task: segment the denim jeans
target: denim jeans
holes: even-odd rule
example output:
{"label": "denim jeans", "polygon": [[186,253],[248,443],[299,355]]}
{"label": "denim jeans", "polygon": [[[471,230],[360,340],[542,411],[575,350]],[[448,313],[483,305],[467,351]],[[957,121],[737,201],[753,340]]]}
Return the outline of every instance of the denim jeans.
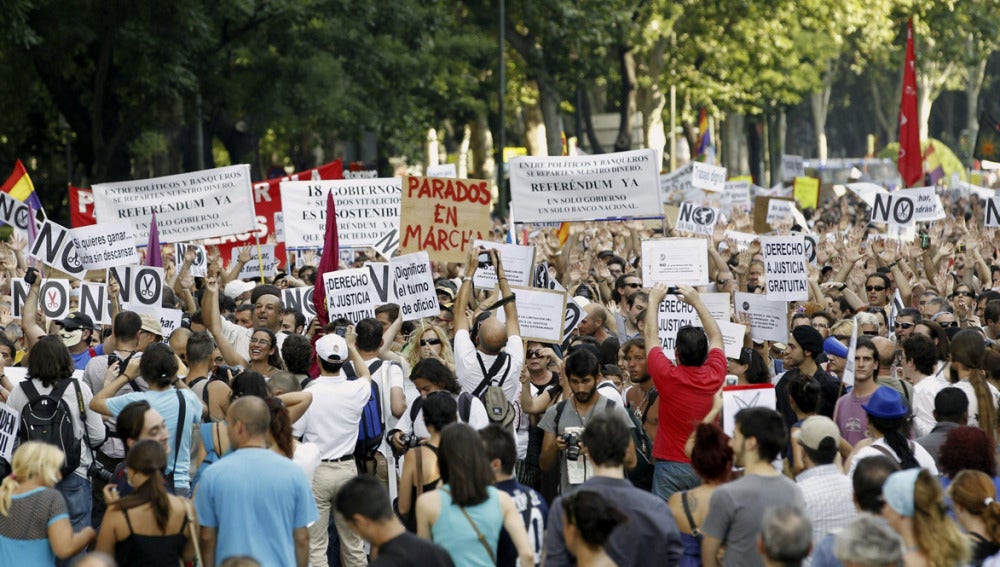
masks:
{"label": "denim jeans", "polygon": [[690,464],[663,460],[657,460],[654,467],[653,486],[653,492],[666,501],[675,493],[684,490],[688,490],[700,485],[701,481]]}
{"label": "denim jeans", "polygon": [[[92,508],[93,502],[91,481],[72,472],[54,487],[63,495],[74,533],[78,532],[91,525]],[[84,551],[74,557],[58,561],[57,565],[68,565],[76,558],[82,556]]]}

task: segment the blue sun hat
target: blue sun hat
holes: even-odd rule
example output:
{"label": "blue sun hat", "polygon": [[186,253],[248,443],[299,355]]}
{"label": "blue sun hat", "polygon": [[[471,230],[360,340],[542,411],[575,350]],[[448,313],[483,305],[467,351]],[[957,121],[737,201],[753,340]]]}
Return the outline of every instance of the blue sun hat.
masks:
{"label": "blue sun hat", "polygon": [[914,516],[914,491],[917,478],[922,469],[914,468],[893,473],[887,478],[882,488],[883,498],[888,505],[901,516],[910,517]]}

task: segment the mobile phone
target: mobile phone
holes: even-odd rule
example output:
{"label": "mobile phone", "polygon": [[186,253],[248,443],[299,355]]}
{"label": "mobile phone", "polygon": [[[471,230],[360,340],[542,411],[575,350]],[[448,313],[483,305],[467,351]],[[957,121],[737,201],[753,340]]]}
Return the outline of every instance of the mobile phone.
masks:
{"label": "mobile phone", "polygon": [[669,295],[675,295],[679,292],[677,287],[668,287],[667,292],[665,292]]}
{"label": "mobile phone", "polygon": [[485,268],[491,264],[491,260],[490,255],[488,251],[481,251],[478,256],[478,268]]}
{"label": "mobile phone", "polygon": [[929,248],[931,242],[931,238],[929,234],[920,234],[920,243],[921,249],[925,249],[925,250]]}
{"label": "mobile phone", "polygon": [[337,326],[335,329],[335,333],[341,337],[345,337],[347,332],[347,327],[345,326]]}
{"label": "mobile phone", "polygon": [[37,269],[33,267],[29,267],[26,272],[24,276],[24,281],[29,285],[33,285],[37,278]]}

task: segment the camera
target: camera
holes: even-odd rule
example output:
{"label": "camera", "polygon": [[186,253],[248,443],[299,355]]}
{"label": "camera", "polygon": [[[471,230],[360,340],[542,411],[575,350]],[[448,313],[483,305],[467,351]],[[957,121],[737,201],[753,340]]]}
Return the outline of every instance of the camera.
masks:
{"label": "camera", "polygon": [[334,333],[342,337],[346,337],[347,332],[348,328],[345,326],[336,326]]}
{"label": "camera", "polygon": [[36,282],[38,272],[36,268],[32,267],[28,267],[23,279],[28,285],[32,285]]}
{"label": "camera", "polygon": [[478,267],[483,268],[488,267],[491,263],[491,259],[489,251],[481,251],[478,256]]}
{"label": "camera", "polygon": [[401,443],[405,449],[415,448],[420,445],[421,438],[414,433],[409,433],[407,434],[402,434],[400,439]]}
{"label": "camera", "polygon": [[565,453],[566,453],[566,458],[571,461],[578,461],[580,454],[578,434],[576,433],[567,433],[560,436],[567,446]]}
{"label": "camera", "polygon": [[109,470],[101,463],[99,461],[93,460],[89,466],[87,472],[88,477],[106,484],[110,483],[113,477],[113,472]]}
{"label": "camera", "polygon": [[239,367],[233,366],[219,365],[214,370],[212,378],[214,380],[222,380],[229,384],[229,373],[234,377],[239,374],[241,370]]}
{"label": "camera", "polygon": [[677,287],[668,287],[667,291],[665,292],[669,295],[675,295],[679,292]]}

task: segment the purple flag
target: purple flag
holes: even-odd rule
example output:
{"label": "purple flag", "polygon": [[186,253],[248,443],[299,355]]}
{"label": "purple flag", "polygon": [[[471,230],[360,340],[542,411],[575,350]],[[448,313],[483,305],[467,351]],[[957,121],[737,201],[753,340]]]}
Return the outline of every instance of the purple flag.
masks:
{"label": "purple flag", "polygon": [[155,213],[153,213],[150,225],[147,245],[146,258],[146,265],[153,267],[163,267],[162,260],[160,243]]}

